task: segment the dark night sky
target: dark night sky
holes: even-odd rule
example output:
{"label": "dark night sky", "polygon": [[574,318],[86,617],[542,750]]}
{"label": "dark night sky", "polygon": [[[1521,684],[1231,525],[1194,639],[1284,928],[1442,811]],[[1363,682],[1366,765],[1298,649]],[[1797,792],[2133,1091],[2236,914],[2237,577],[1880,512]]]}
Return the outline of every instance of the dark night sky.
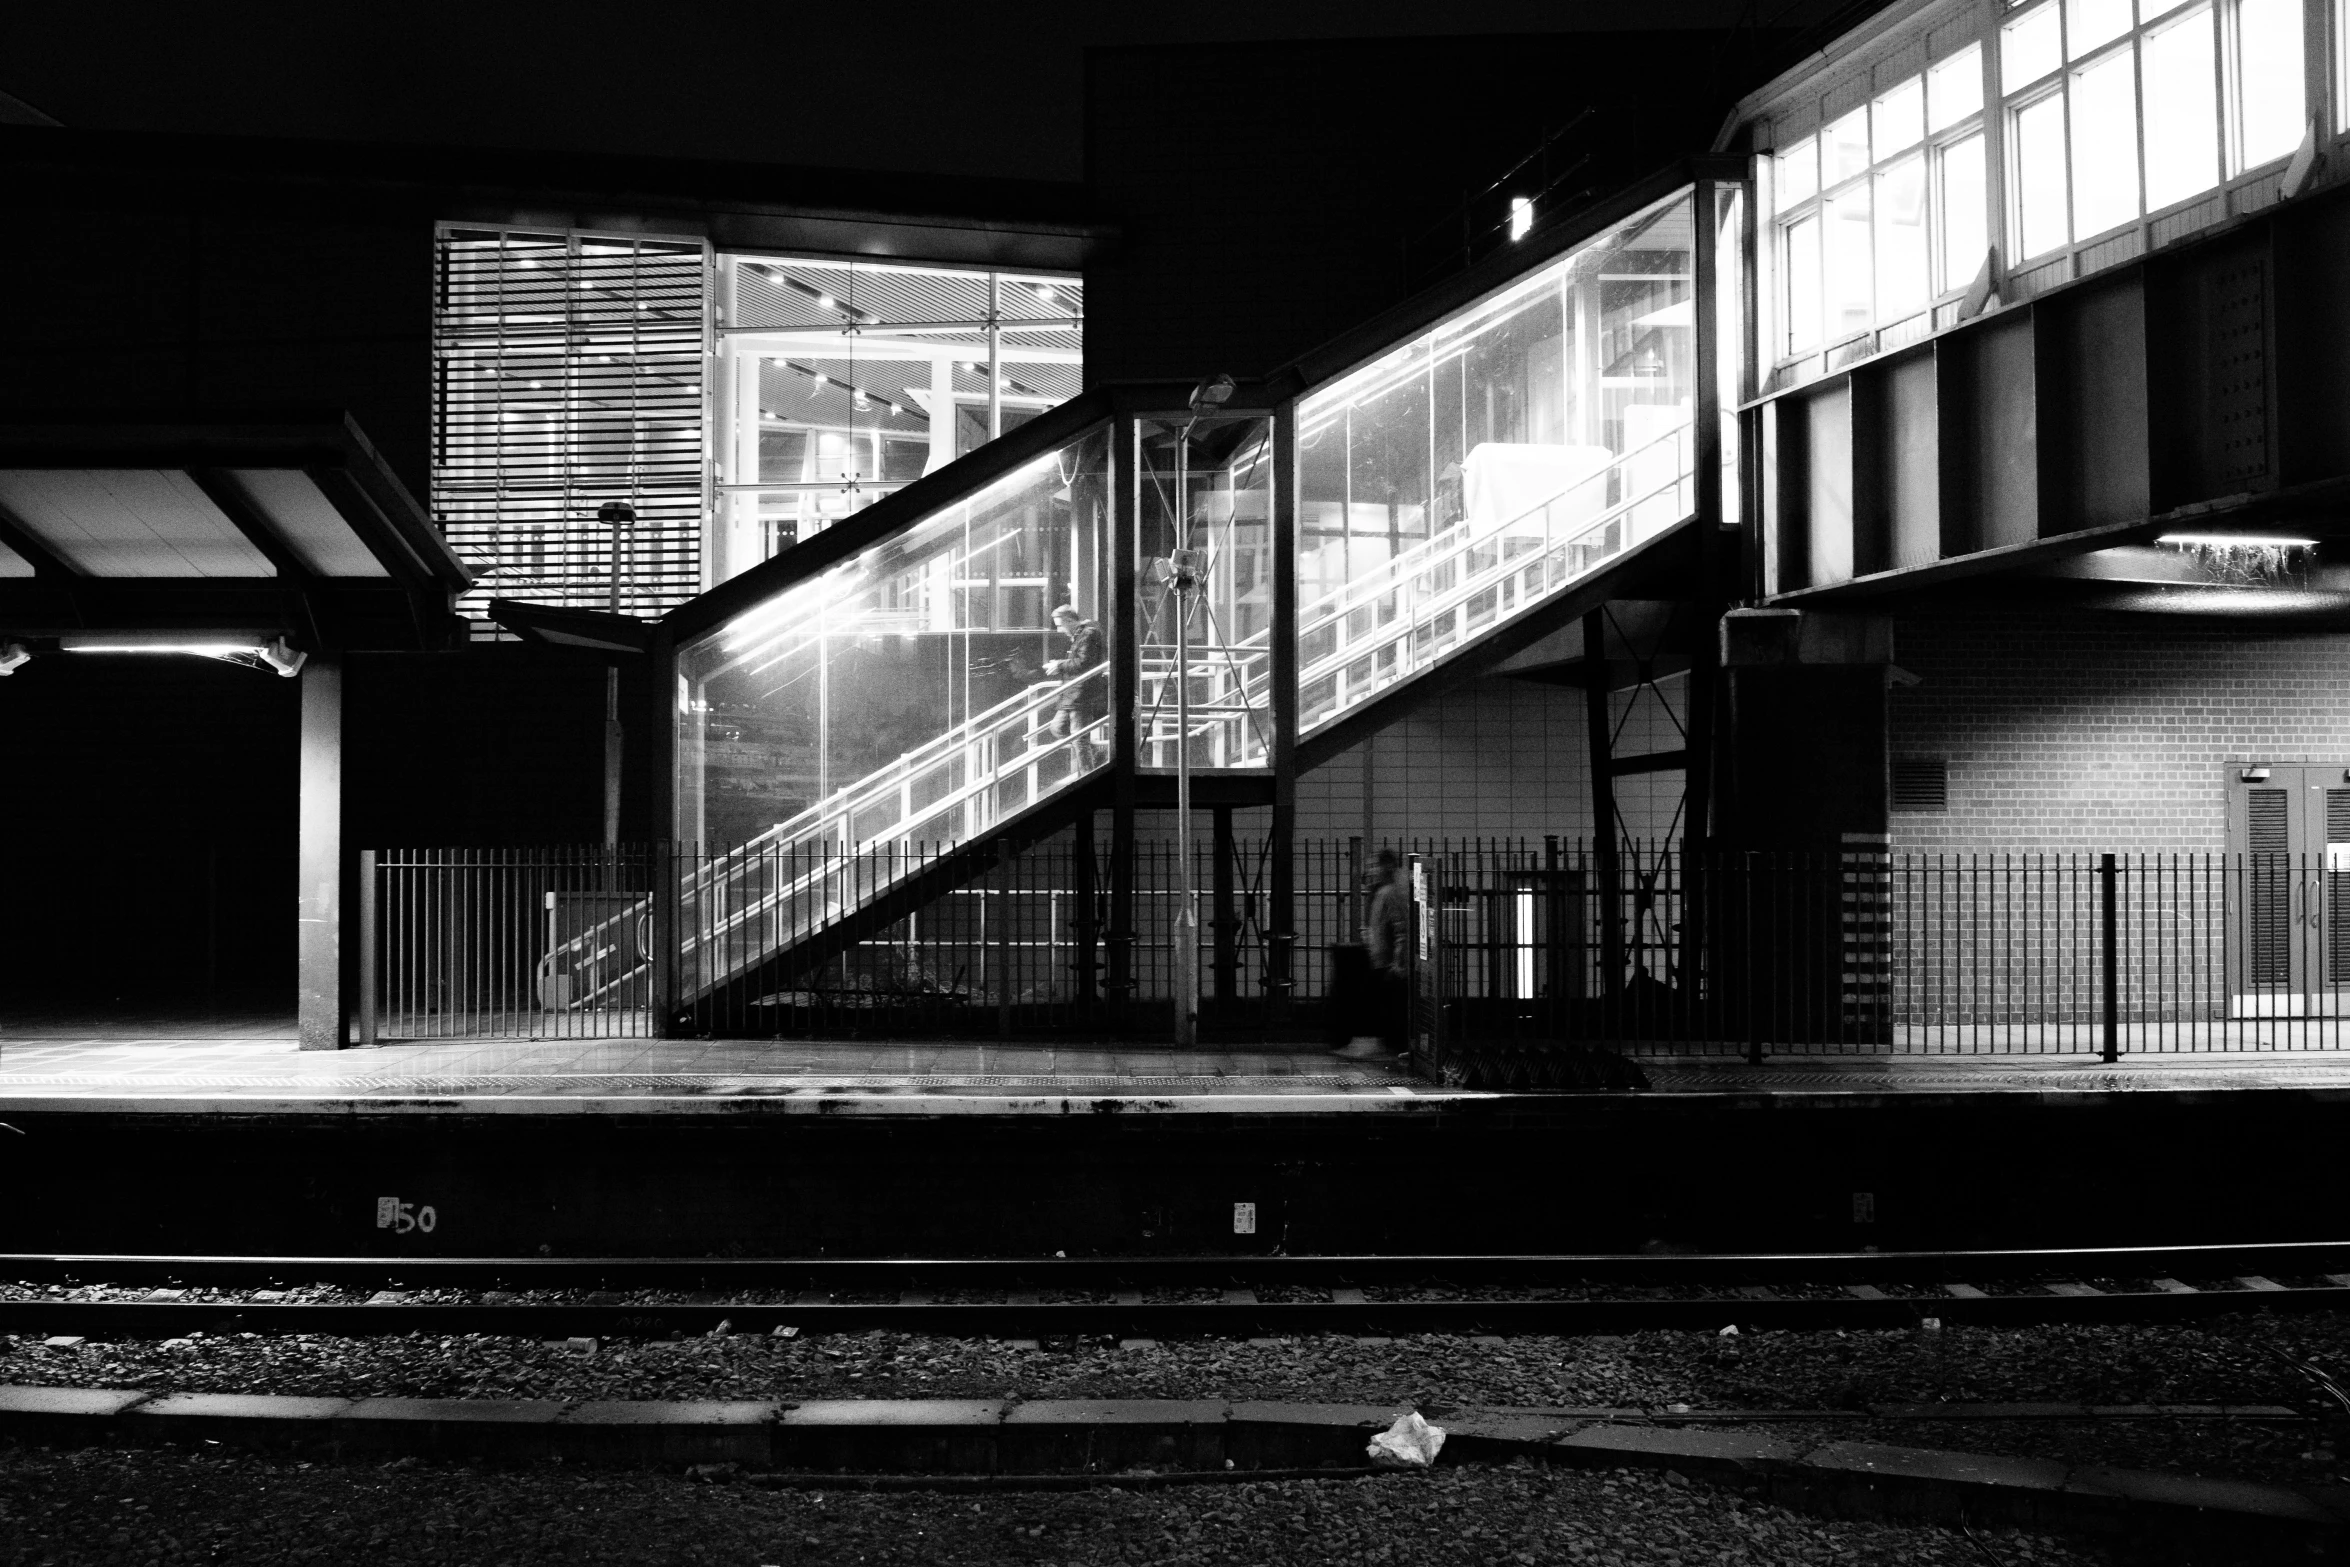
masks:
{"label": "dark night sky", "polygon": [[[1816,0],[1562,0],[1276,0],[1189,8],[1066,0],[958,6],[678,0],[623,6],[606,1],[428,0],[418,3],[239,0],[234,4],[17,0],[0,14],[0,88],[71,126],[616,151],[959,174],[1079,178],[1082,54],[1091,45],[1725,26],[1742,15],[1788,26],[1830,8]],[[1365,84],[1410,113],[1409,83]]]}

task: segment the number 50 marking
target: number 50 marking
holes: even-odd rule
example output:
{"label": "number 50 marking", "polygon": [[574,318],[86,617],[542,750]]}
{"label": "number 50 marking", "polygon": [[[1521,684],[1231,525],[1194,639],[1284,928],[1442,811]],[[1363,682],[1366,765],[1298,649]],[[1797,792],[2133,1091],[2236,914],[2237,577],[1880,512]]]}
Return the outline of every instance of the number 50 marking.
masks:
{"label": "number 50 marking", "polygon": [[393,1197],[378,1197],[376,1205],[376,1228],[390,1229],[399,1234],[415,1232],[432,1233],[437,1227],[437,1215],[434,1207],[428,1204],[422,1206]]}

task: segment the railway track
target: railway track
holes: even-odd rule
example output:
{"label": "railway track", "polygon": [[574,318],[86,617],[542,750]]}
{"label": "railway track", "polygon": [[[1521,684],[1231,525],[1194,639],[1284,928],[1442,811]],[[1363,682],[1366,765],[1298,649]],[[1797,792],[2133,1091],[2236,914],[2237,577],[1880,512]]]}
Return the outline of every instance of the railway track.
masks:
{"label": "railway track", "polygon": [[2179,1320],[2245,1310],[2296,1312],[2350,1309],[2350,1242],[2196,1247],[1812,1254],[986,1259],[330,1258],[0,1254],[0,1332],[116,1338],[171,1337],[195,1331],[352,1335],[481,1333],[527,1337],[663,1338],[716,1332],[808,1334],[886,1330],[946,1336],[1027,1338],[1453,1334],[1589,1334],[1661,1329],[1911,1328],[1928,1320],[1982,1325]]}

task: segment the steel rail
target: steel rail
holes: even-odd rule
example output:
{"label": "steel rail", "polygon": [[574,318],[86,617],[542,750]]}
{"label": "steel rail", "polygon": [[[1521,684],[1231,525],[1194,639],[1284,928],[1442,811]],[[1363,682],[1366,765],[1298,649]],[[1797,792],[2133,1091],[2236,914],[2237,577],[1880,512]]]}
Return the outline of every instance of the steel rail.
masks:
{"label": "steel rail", "polygon": [[[1912,1327],[1929,1318],[1968,1324],[2184,1320],[2243,1310],[2296,1312],[2350,1310],[2348,1242],[2208,1246],[1806,1254],[949,1259],[343,1258],[26,1254],[0,1256],[0,1278],[156,1289],[139,1299],[0,1299],[0,1331],[139,1336],[218,1330],[347,1334],[428,1333],[640,1337],[733,1332],[897,1331],[955,1336],[1259,1336],[1304,1333],[1609,1333],[1652,1329]],[[187,1289],[245,1290],[287,1284],[377,1287],[368,1301],[184,1297]],[[490,1298],[457,1302],[406,1298],[394,1285],[425,1291],[487,1290]],[[1327,1300],[1260,1299],[1257,1288],[1327,1291]],[[578,1291],[577,1299],[518,1299],[523,1291]],[[620,1285],[673,1298],[625,1299]],[[1149,1300],[1147,1290],[1200,1297]]]}

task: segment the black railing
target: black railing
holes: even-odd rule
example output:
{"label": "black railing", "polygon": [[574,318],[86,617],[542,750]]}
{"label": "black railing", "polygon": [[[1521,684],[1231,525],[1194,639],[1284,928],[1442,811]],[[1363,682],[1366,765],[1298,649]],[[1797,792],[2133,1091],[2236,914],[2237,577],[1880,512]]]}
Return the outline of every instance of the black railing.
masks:
{"label": "black railing", "polygon": [[[2350,867],[2280,855],[1896,854],[1864,844],[1833,854],[1684,854],[1671,844],[1625,843],[1607,865],[1583,843],[1555,838],[1427,841],[1403,846],[1415,870],[1426,959],[1415,972],[1427,1057],[1595,1044],[1634,1054],[2094,1054],[2333,1048],[2350,1042]],[[665,1031],[731,1037],[1154,1037],[1168,1028],[1180,879],[1172,842],[1145,839],[1119,875],[1107,836],[1063,832],[1016,852],[1005,846],[771,850],[760,864],[677,845],[377,852],[364,857],[362,1032],[367,1038],[645,1036]],[[1284,953],[1270,922],[1271,853],[1262,835],[1203,833],[1194,847],[1204,1024],[1211,1037],[1299,1041],[1318,1037],[1341,946],[1356,939],[1364,908],[1361,840],[1303,839],[1293,848],[1294,928]]]}

